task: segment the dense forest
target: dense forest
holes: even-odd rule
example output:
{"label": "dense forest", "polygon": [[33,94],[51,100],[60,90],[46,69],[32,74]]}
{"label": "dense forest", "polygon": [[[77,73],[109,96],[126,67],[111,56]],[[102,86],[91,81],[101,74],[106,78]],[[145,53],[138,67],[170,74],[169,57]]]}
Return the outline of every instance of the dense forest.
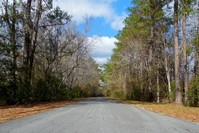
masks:
{"label": "dense forest", "polygon": [[129,13],[128,17],[124,20],[125,27],[121,30],[117,36],[118,42],[114,44],[117,46],[113,51],[114,52],[110,60],[103,67],[103,71],[101,75],[102,80],[104,81],[105,93],[108,96],[119,98],[135,100],[162,103],[174,102],[178,104],[183,104],[191,106],[199,106],[199,1],[197,0],[132,0],[132,6],[128,8]]}
{"label": "dense forest", "polygon": [[95,96],[98,92],[99,71],[98,66],[89,54],[90,46],[87,36],[87,20],[85,20],[85,30],[81,32],[77,30],[76,24],[72,21],[72,17],[68,13],[63,11],[58,7],[53,7],[53,3],[52,0],[7,0],[3,0],[1,4],[0,17],[0,104],[20,104],[34,102],[58,100],[64,100],[79,97]]}

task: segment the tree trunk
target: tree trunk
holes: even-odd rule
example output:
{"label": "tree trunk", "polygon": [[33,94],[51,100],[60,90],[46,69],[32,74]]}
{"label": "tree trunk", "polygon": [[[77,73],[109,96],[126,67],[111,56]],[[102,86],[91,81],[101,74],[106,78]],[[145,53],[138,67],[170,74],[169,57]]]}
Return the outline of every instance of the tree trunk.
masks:
{"label": "tree trunk", "polygon": [[[199,75],[199,48],[196,47],[195,56],[195,60],[194,71],[194,75],[195,77]],[[196,31],[196,37],[199,37],[199,0],[197,2],[198,7],[197,18]],[[198,38],[197,40],[199,40]]]}
{"label": "tree trunk", "polygon": [[38,0],[37,3],[37,5],[36,14],[33,22],[31,19],[31,6],[32,0],[27,0],[26,10],[25,17],[26,15],[25,28],[25,41],[24,46],[25,48],[24,53],[24,57],[25,75],[25,82],[27,86],[31,85],[32,77],[32,73],[34,61],[34,56],[36,48],[37,37],[38,31],[38,27],[39,21],[41,17],[42,11],[42,0]]}
{"label": "tree trunk", "polygon": [[12,18],[12,22],[11,35],[12,33],[11,38],[12,46],[13,52],[12,50],[13,54],[12,52],[13,56],[13,64],[12,62],[13,68],[13,74],[12,72],[13,78],[13,84],[14,94],[17,95],[17,87],[18,89],[17,84],[17,78],[16,74],[17,68],[17,53],[16,55],[17,51],[16,32],[17,32],[16,29],[16,9],[15,11],[16,5],[16,0],[13,0],[13,5],[12,9],[13,7]]}
{"label": "tree trunk", "polygon": [[179,59],[179,37],[178,33],[179,35],[178,26],[178,0],[174,0],[174,51],[175,67],[175,102],[178,104],[182,104],[182,98],[180,84],[180,69],[179,62],[180,64]]}
{"label": "tree trunk", "polygon": [[144,68],[143,62],[143,58],[141,61],[141,66],[140,70],[141,68],[140,72],[140,76],[141,80],[140,79],[141,84],[140,82],[141,86],[140,85],[141,88],[141,93],[144,93],[143,88],[143,81],[144,83],[143,78],[143,66]]}
{"label": "tree trunk", "polygon": [[31,14],[31,6],[32,0],[27,0],[27,2],[25,8],[25,16],[26,18],[24,28],[25,35],[24,48],[24,66],[25,70],[24,74],[25,82],[26,85],[30,85],[31,77],[30,63],[31,47],[31,31],[32,27]]}
{"label": "tree trunk", "polygon": [[185,92],[184,97],[185,95],[184,99],[185,103],[187,103],[188,97],[187,95],[188,91],[188,79],[187,64],[187,47],[186,32],[186,14],[183,14],[182,23],[183,40],[183,70],[184,74],[183,76],[183,80],[184,94]]}
{"label": "tree trunk", "polygon": [[[16,52],[17,54],[16,35],[16,31],[17,33],[16,26],[16,0],[13,0],[13,2],[12,9],[10,14],[9,16],[9,11],[10,11],[9,7],[8,3],[9,4],[8,0],[6,0],[5,3],[5,16],[8,16],[4,18],[6,19],[5,20],[8,26],[10,39],[10,42],[12,50],[12,62],[11,66],[12,66],[10,70],[10,73],[12,77],[12,87],[13,91],[12,91],[13,93],[11,95],[12,100],[16,100],[15,99],[17,95],[17,77],[16,73],[17,69],[17,56]],[[11,16],[11,18],[7,17],[10,16]]]}
{"label": "tree trunk", "polygon": [[[167,79],[168,92],[169,96],[169,101],[171,101],[170,95],[171,93],[171,82],[170,69],[168,63],[167,55],[166,46],[166,40],[164,37],[163,41],[163,45],[164,49],[163,47],[164,51],[164,62],[165,68]],[[163,36],[165,36],[164,34]]]}
{"label": "tree trunk", "polygon": [[[154,26],[152,25],[151,29],[151,33],[150,37],[151,41],[149,45],[149,59],[148,60],[149,66],[148,70],[149,68],[148,74],[149,72],[148,76],[149,74],[148,80],[149,78],[148,90],[149,92],[148,97],[148,101],[152,101],[152,65],[153,61],[152,63],[153,56],[153,52],[154,38]],[[153,18],[152,19],[153,21]]]}
{"label": "tree trunk", "polygon": [[160,92],[159,79],[159,70],[157,70],[157,103],[160,103]]}
{"label": "tree trunk", "polygon": [[170,72],[168,64],[168,61],[166,57],[165,58],[165,66],[167,78],[168,91],[170,95],[171,92],[171,85],[170,76]]}

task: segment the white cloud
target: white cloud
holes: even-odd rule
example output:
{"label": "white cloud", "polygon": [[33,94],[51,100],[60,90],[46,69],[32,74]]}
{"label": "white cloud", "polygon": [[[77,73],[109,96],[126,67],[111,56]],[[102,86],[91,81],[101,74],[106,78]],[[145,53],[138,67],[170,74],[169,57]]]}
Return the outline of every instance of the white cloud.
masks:
{"label": "white cloud", "polygon": [[106,58],[101,58],[103,57],[99,58],[95,57],[94,60],[95,60],[97,64],[102,65],[106,63],[107,63],[108,59]]}
{"label": "white cloud", "polygon": [[[113,29],[117,30],[121,30],[123,27],[123,21],[124,19],[127,15],[124,13],[120,15],[118,15],[112,6],[113,2],[118,1],[116,0],[54,0],[54,5],[58,6],[63,10],[67,11],[69,14],[73,16],[73,20],[74,20],[78,23],[79,23],[83,22],[85,17],[98,18],[103,18],[105,19],[105,23],[108,23]],[[116,47],[115,46],[114,43],[118,40],[114,37],[109,37],[105,36],[101,37],[97,36],[87,38],[90,42],[91,40],[93,45],[92,49],[91,54],[97,63],[101,65],[107,62],[108,58],[110,58],[112,54],[112,49]]]}
{"label": "white cloud", "polygon": [[124,13],[120,16],[115,16],[115,17],[112,23],[111,24],[112,28],[117,30],[121,30],[124,26],[123,20],[127,17],[127,14]]}
{"label": "white cloud", "polygon": [[62,9],[66,11],[70,14],[72,14],[73,18],[74,19],[79,22],[79,21],[83,21],[83,17],[86,15],[88,15],[90,17],[101,17],[101,16],[105,17],[109,17],[112,11],[107,2],[103,2],[97,1],[98,2],[91,0],[59,0],[56,2],[55,0],[55,4],[62,8]]}
{"label": "white cloud", "polygon": [[83,22],[83,21],[86,16],[89,17],[97,18],[98,17],[102,17],[110,24],[112,28],[116,30],[120,30],[123,28],[123,24],[122,22],[126,15],[124,13],[121,15],[116,14],[115,10],[113,9],[112,4],[112,3],[117,0],[55,0],[54,3],[54,5],[58,6],[62,9],[66,11],[71,15],[73,16],[73,20],[74,20],[80,23]]}
{"label": "white cloud", "polygon": [[91,40],[93,44],[93,48],[91,54],[98,64],[102,65],[103,64],[107,62],[108,58],[110,58],[110,57],[112,54],[113,47],[114,49],[115,47],[114,43],[117,42],[117,39],[113,37],[109,37],[103,36],[105,37],[92,36],[94,37],[90,37],[89,40],[90,42]]}

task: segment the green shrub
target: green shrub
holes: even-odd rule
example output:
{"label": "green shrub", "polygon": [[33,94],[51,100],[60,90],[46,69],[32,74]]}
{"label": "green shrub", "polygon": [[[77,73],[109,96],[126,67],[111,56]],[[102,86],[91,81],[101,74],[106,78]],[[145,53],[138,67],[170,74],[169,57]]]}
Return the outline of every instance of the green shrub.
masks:
{"label": "green shrub", "polygon": [[88,96],[87,93],[83,90],[84,89],[78,86],[76,86],[70,90],[70,97],[73,98],[78,98],[87,97]]}
{"label": "green shrub", "polygon": [[69,97],[69,90],[65,87],[67,86],[63,85],[62,81],[60,80],[56,77],[51,75],[47,75],[46,78],[37,79],[36,84],[35,82],[34,93],[34,101],[45,101],[60,100],[64,100],[69,99],[70,95]]}
{"label": "green shrub", "polygon": [[199,77],[195,77],[197,78],[194,78],[191,84],[191,87],[188,91],[188,105],[194,107],[198,107],[199,105]]}
{"label": "green shrub", "polygon": [[135,84],[131,83],[128,90],[127,89],[126,99],[139,101],[141,99],[141,95],[142,93],[140,87],[141,86],[139,86],[134,83]]}
{"label": "green shrub", "polygon": [[34,94],[33,90],[34,88],[30,85],[24,84],[26,83],[21,82],[20,84],[19,82],[19,86],[17,94],[18,94],[17,98],[17,102],[20,103],[24,104],[29,103],[34,101],[33,97],[34,99]]}
{"label": "green shrub", "polygon": [[123,99],[125,99],[125,95],[123,91],[120,89],[115,89],[113,93],[113,97]]}

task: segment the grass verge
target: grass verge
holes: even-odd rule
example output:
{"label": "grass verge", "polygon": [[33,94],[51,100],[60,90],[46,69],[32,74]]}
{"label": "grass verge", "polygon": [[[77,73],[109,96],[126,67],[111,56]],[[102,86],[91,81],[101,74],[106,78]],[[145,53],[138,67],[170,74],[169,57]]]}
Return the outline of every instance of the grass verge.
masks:
{"label": "grass verge", "polygon": [[0,123],[1,123],[18,118],[20,118],[26,116],[27,116],[41,112],[54,108],[62,107],[68,105],[85,100],[86,99],[77,98],[79,99],[75,99],[67,101],[50,102],[35,103],[33,104],[25,105],[21,105],[5,106],[0,106]]}

